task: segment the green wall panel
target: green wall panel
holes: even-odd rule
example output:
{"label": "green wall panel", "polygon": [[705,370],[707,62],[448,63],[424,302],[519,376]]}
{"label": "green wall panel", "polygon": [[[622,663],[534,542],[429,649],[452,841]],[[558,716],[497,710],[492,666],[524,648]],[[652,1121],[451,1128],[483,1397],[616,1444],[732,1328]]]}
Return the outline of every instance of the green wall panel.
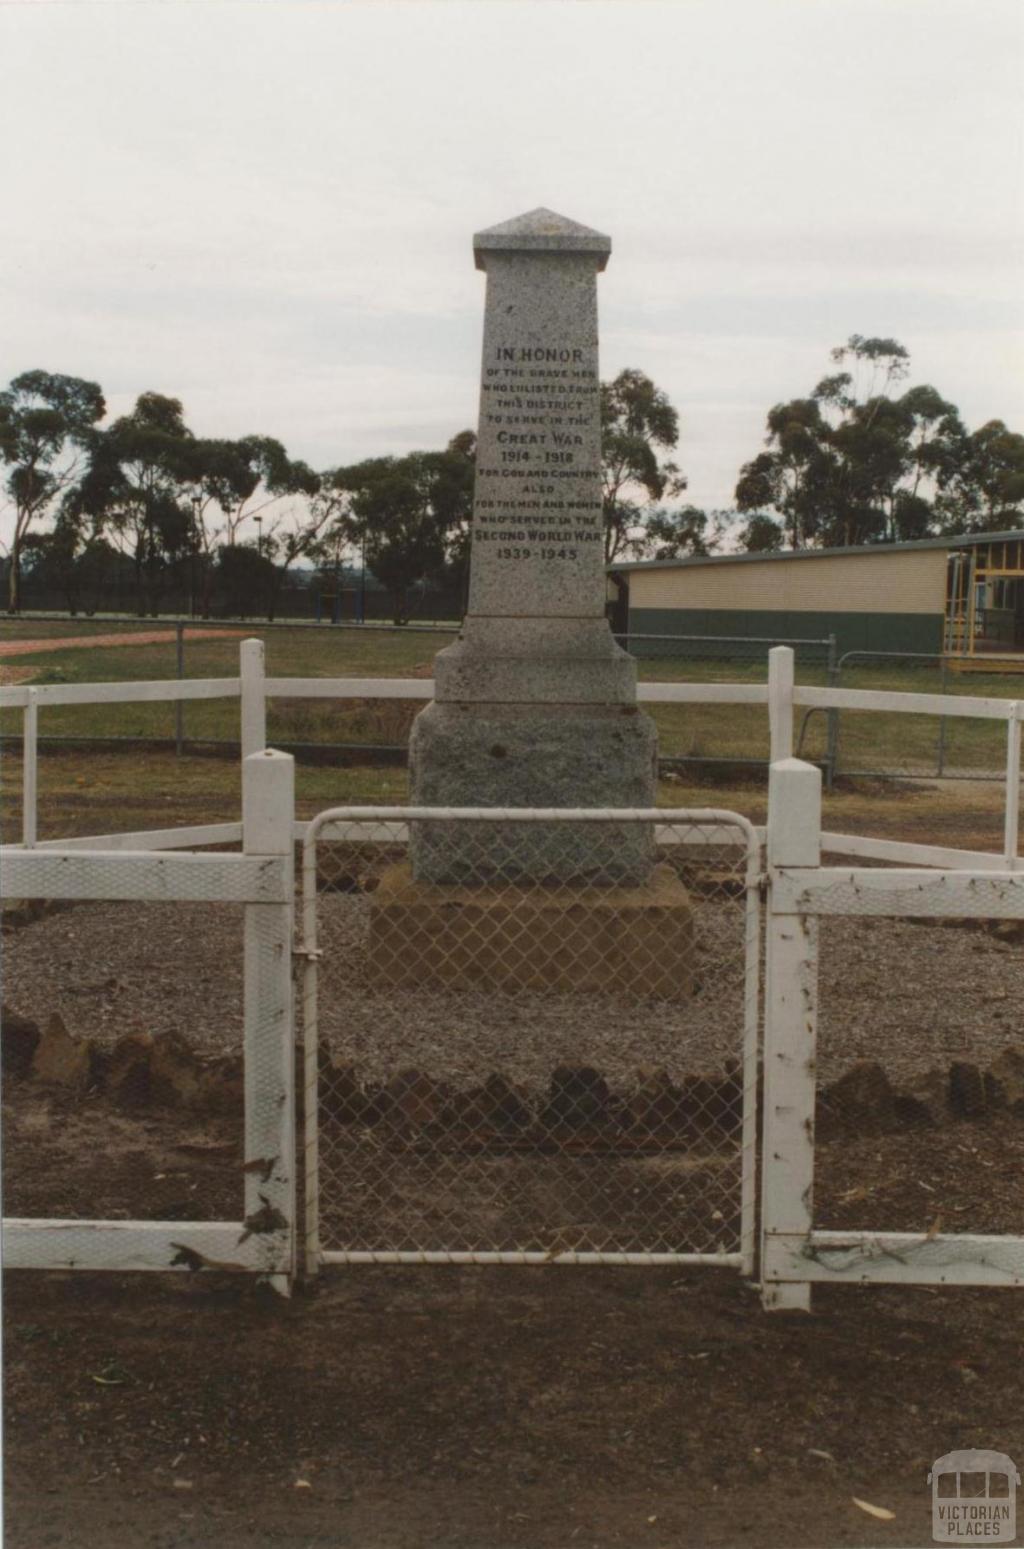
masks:
{"label": "green wall panel", "polygon": [[941,614],[894,614],[890,613],[668,609],[630,608],[630,648],[634,655],[659,654],[653,647],[646,647],[634,637],[644,634],[821,639],[835,634],[839,656],[848,651],[942,653],[944,619]]}

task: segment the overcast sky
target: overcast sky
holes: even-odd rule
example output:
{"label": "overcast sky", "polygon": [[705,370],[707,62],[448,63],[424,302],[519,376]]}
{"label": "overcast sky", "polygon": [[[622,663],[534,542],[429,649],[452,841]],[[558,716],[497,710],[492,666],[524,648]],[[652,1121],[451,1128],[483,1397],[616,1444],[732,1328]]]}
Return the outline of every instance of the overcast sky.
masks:
{"label": "overcast sky", "polygon": [[174,0],[71,3],[0,3],[0,142],[5,147],[0,240],[0,378],[36,367],[98,379],[114,415],[149,388],[181,398],[197,434],[271,433],[318,468],[377,454],[438,446],[476,420],[484,276],[473,269],[471,233],[541,204],[612,234],[613,257],[599,284],[602,377],[634,365],[654,377],[682,414],[678,459],[690,477],[689,499],[706,508],[730,505],[739,465],[760,450],[769,405],[808,392],[829,367],[828,350],[853,332],[896,336],[912,352],[911,382],[930,382],[958,404],[971,428],[997,416],[1024,432],[1023,5],[1020,0],[373,0]]}

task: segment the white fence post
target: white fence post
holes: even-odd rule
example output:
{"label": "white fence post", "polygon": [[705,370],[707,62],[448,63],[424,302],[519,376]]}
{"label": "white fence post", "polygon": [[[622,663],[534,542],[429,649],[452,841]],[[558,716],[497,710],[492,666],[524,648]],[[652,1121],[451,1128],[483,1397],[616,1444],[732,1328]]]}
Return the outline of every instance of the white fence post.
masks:
{"label": "white fence post", "polygon": [[265,669],[265,650],[263,641],[257,638],[243,640],[240,646],[240,702],[241,750],[243,759],[254,753],[262,752],[267,746],[266,721]]}
{"label": "white fence post", "polygon": [[37,840],[38,775],[38,705],[35,690],[29,687],[23,714],[23,737],[22,748],[23,770],[23,795],[22,844],[27,847],[34,847]]}
{"label": "white fence post", "polygon": [[1011,871],[1020,869],[1019,842],[1022,735],[1022,716],[1024,705],[1019,702],[1012,705],[1008,726],[1007,749],[1006,786],[1004,823],[1004,855],[1007,869]]}
{"label": "white fence post", "polygon": [[777,645],[768,651],[768,697],[770,748],[770,763],[793,757],[795,653],[791,647]]}
{"label": "white fence post", "polygon": [[303,844],[302,883],[303,902],[302,935],[306,955],[303,973],[302,1023],[303,1027],[303,1166],[304,1188],[303,1211],[303,1264],[305,1277],[310,1280],[320,1272],[319,1212],[320,1204],[319,1118],[319,1049],[317,915],[317,827],[311,824],[313,836]]}
{"label": "white fence post", "polygon": [[294,907],[294,759],[288,754],[268,750],[247,756],[243,764],[243,847],[245,854],[285,858],[287,904],[247,904],[244,939],[245,1221],[248,1232],[265,1234],[274,1288],[288,1295],[295,1267],[295,1160],[294,1025],[292,966]]}
{"label": "white fence post", "polygon": [[[810,1284],[771,1282],[773,1233],[804,1235],[811,1230],[814,1157],[815,1066],[817,1005],[817,921],[800,915],[776,915],[770,885],[767,926],[766,959],[761,1248],[762,1301],[766,1309],[810,1310]],[[821,771],[808,763],[791,758],[773,763],[770,771],[767,840],[769,878],[778,866],[815,867],[820,865],[821,811]]]}

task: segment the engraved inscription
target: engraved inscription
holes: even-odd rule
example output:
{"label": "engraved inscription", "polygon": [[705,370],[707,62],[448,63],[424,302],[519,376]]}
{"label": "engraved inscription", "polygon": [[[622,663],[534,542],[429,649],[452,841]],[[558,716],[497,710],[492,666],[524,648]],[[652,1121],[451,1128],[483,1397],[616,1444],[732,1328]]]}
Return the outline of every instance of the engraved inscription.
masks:
{"label": "engraved inscription", "polygon": [[469,612],[488,615],[602,617],[605,595],[595,265],[588,257],[539,257],[497,254],[489,255],[471,552]]}
{"label": "engraved inscription", "polygon": [[[522,346],[495,344],[482,383],[481,444],[478,460],[473,543],[489,543],[497,539],[510,545],[491,551],[497,559],[571,564],[579,559],[579,545],[601,541],[603,534],[596,407],[598,388],[596,372],[586,367],[583,348],[556,344]],[[508,516],[515,512],[570,514],[580,526],[568,531],[557,529],[509,533]],[[563,482],[577,487],[562,490]]]}

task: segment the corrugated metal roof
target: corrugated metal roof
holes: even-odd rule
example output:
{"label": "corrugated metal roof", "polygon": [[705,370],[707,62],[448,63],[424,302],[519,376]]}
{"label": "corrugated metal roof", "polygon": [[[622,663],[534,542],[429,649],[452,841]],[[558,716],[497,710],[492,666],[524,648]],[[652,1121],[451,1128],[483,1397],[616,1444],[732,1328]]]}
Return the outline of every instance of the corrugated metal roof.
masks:
{"label": "corrugated metal roof", "polygon": [[705,557],[687,557],[674,559],[613,562],[606,567],[609,572],[659,568],[686,568],[711,565],[839,558],[851,555],[876,555],[942,549],[952,552],[964,548],[989,543],[1024,539],[1024,528],[1010,530],[892,543],[885,543],[818,549],[786,550],[763,553],[715,554]]}

